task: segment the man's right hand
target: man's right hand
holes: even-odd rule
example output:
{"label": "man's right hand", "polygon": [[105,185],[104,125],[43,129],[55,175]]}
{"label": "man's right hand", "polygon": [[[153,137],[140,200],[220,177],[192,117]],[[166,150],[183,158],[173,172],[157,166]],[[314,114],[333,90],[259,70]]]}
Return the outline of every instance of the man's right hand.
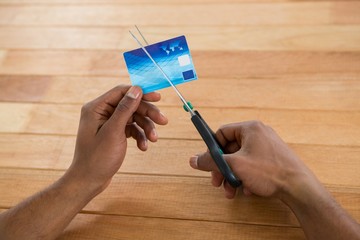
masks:
{"label": "man's right hand", "polygon": [[[325,239],[329,240],[352,239],[360,240],[360,226],[335,200],[316,177],[294,153],[281,139],[272,128],[256,121],[225,125],[217,131],[216,135],[221,145],[224,146],[225,152],[224,157],[238,178],[242,180],[243,186],[243,191],[245,195],[253,194],[265,197],[275,197],[280,199],[291,208],[299,221],[308,239]],[[211,157],[209,151],[190,158],[190,164],[193,168],[206,171],[211,171],[212,175],[212,185],[217,186],[224,185],[226,198],[235,198],[236,189],[232,188],[224,179]]]}
{"label": "man's right hand", "polygon": [[[216,132],[216,136],[225,151],[224,157],[237,177],[242,180],[244,194],[248,195],[253,194],[265,197],[275,197],[282,198],[284,194],[291,190],[298,181],[303,183],[304,179],[318,182],[313,174],[275,132],[272,128],[257,121],[229,124],[222,127]],[[205,171],[211,171],[212,175],[212,184],[218,187],[224,183],[225,192],[227,198],[234,198],[236,190],[227,183],[222,176],[210,155],[209,151],[190,158],[190,164],[193,168]]]}

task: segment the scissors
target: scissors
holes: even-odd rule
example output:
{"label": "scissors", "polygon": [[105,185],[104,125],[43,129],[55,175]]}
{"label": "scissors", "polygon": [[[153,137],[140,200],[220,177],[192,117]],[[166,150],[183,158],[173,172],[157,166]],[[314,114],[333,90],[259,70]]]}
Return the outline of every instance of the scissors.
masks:
{"label": "scissors", "polygon": [[[197,110],[194,110],[192,104],[185,99],[167,75],[159,65],[152,57],[143,45],[131,31],[129,31],[132,36],[157,68],[159,69],[165,78],[169,83],[179,97],[183,104],[183,107],[186,112],[189,112],[191,120],[197,130],[208,148],[211,156],[216,164],[219,170],[224,177],[227,182],[233,187],[238,187],[241,185],[241,181],[235,176],[230,167],[223,157],[224,152],[223,148],[217,139],[215,134],[208,125]],[[134,25],[146,44],[148,45],[148,43],[136,25]]]}

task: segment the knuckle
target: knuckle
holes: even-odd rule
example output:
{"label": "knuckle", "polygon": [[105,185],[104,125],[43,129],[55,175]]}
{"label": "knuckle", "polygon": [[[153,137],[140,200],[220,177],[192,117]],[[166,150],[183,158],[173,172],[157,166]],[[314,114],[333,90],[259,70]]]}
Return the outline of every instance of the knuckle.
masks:
{"label": "knuckle", "polygon": [[87,115],[90,111],[92,107],[92,102],[87,102],[89,103],[86,103],[82,106],[81,111],[81,115]]}
{"label": "knuckle", "polygon": [[121,103],[119,104],[118,104],[116,109],[118,110],[116,111],[125,112],[132,110],[130,108],[130,107],[126,104]]}
{"label": "knuckle", "polygon": [[230,128],[235,124],[231,123],[229,124],[224,124],[219,127],[216,132],[216,134],[221,134],[224,129]]}
{"label": "knuckle", "polygon": [[223,129],[225,129],[228,125],[229,124],[225,124],[221,125],[218,129],[217,132],[219,132]]}
{"label": "knuckle", "polygon": [[249,122],[249,124],[250,129],[251,129],[255,131],[259,131],[263,129],[264,129],[265,126],[264,123],[258,120],[256,120]]}

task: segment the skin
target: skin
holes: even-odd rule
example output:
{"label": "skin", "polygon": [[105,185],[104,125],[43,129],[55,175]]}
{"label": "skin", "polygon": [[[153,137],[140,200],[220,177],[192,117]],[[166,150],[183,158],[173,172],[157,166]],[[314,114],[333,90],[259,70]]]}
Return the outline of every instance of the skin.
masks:
{"label": "skin", "polygon": [[[279,199],[290,207],[295,214],[308,239],[325,239],[329,240],[352,239],[360,239],[360,226],[344,209],[339,206],[331,195],[301,160],[281,139],[272,128],[266,126],[260,122],[253,121],[226,125],[222,127],[217,131],[216,135],[219,141],[224,148],[226,153],[224,157],[234,172],[243,182],[243,191],[245,195],[249,195],[253,194],[264,197],[271,197]],[[216,187],[223,185],[225,192],[225,196],[230,199],[235,197],[236,189],[232,188],[223,178],[211,157],[208,151],[190,158],[190,164],[193,168],[205,171],[210,171],[212,176],[212,184]]]}
{"label": "skin", "polygon": [[127,146],[127,138],[132,137],[136,140],[139,148],[144,151],[148,148],[147,141],[157,142],[157,136],[154,123],[163,125],[167,123],[167,119],[151,102],[159,101],[161,96],[157,93],[152,93],[143,96],[140,87],[118,86],[93,101],[86,104],[82,108],[74,158],[70,167],[60,179],[46,189],[25,200],[13,208],[0,215],[0,239],[55,239],[65,228],[75,216],[88,202],[105,189],[109,185],[114,174],[118,171],[125,157]]}
{"label": "skin", "polygon": [[[166,125],[167,119],[151,102],[159,101],[161,96],[157,93],[142,95],[140,87],[118,86],[96,99],[83,106],[82,110],[73,162],[64,175],[57,181],[49,187],[25,200],[14,207],[0,214],[0,239],[56,239],[80,210],[92,199],[104,190],[110,183],[112,178],[121,166],[126,154],[127,144],[127,138],[132,137],[137,141],[138,148],[143,151],[147,150],[147,141],[157,142],[155,124]],[[265,197],[272,197],[279,198],[293,210],[305,232],[308,239],[360,239],[360,225],[348,215],[336,202],[315,176],[270,127],[258,122],[246,122],[223,126],[216,133],[219,142],[225,147],[226,153],[224,157],[235,173],[243,182],[243,190],[246,195],[254,194]],[[225,190],[225,196],[230,199],[235,197],[236,190],[226,183],[215,165],[208,152],[190,158],[190,164],[193,168],[205,171],[211,171],[213,185],[218,187],[223,185]]]}

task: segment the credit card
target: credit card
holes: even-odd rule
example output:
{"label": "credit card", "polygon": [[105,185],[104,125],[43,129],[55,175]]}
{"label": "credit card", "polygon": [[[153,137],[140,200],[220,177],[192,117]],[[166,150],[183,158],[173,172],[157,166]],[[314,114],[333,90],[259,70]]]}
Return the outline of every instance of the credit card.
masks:
{"label": "credit card", "polygon": [[[155,61],[163,70],[170,79],[173,84],[175,85],[192,81],[197,79],[197,75],[193,63],[189,48],[185,36],[181,36],[146,46],[145,47],[146,49]],[[123,54],[130,77],[132,85],[140,86],[144,93],[148,93],[171,86],[161,72],[146,54],[142,48],[140,48],[126,52]]]}

